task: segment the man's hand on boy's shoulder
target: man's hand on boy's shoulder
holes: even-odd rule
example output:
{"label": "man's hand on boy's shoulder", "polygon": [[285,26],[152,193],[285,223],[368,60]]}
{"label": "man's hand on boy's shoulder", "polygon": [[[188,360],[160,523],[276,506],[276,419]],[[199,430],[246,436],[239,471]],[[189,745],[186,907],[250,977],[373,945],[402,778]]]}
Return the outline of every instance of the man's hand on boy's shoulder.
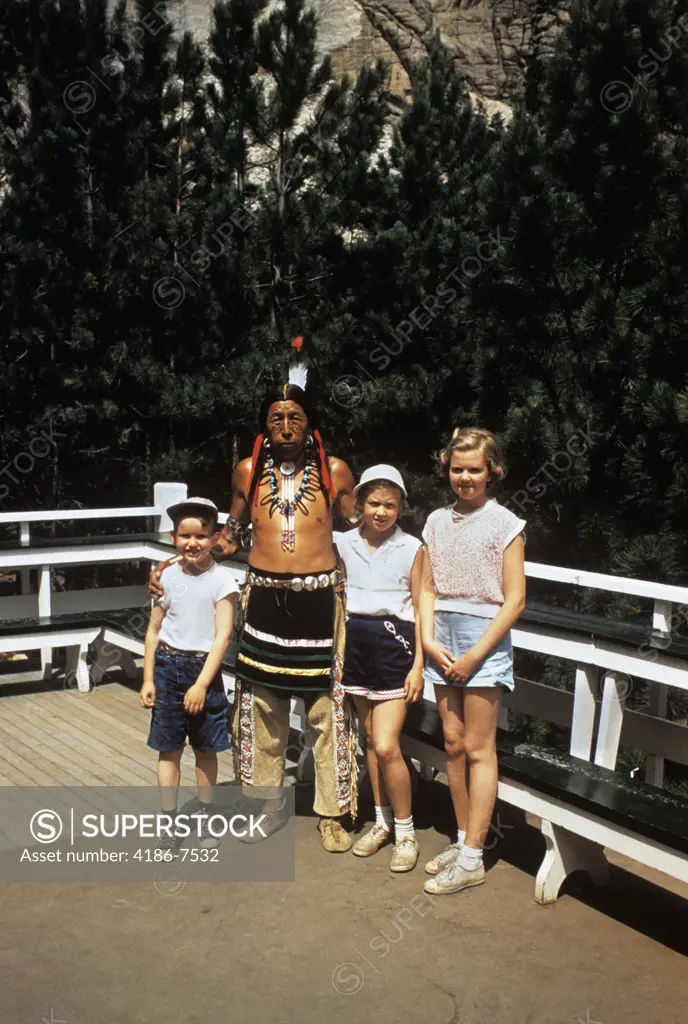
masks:
{"label": "man's hand on boy's shoulder", "polygon": [[157,563],[151,571],[149,576],[148,591],[150,597],[154,599],[162,598],[164,595],[164,589],[161,583],[161,574],[165,569],[179,561],[179,556],[162,562]]}

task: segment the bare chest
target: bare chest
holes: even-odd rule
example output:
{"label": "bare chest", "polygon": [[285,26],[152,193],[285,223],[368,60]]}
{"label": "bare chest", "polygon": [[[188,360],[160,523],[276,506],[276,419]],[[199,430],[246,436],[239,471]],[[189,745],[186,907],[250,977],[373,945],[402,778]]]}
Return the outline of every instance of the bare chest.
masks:
{"label": "bare chest", "polygon": [[251,507],[251,518],[255,539],[273,534],[277,535],[281,533],[284,527],[283,519],[290,513],[295,534],[326,532],[332,532],[332,515],[330,506],[320,487],[319,481],[315,473],[304,483],[304,474],[301,470],[290,481],[277,475],[272,482],[269,477],[262,479],[257,489],[257,495]]}

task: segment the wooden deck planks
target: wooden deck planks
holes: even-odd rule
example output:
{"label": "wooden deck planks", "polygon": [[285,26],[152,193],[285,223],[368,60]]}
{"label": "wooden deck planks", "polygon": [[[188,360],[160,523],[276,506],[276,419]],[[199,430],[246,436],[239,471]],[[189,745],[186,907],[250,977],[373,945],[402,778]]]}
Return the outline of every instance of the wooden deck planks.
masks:
{"label": "wooden deck planks", "polygon": [[118,749],[116,740],[107,735],[107,742],[103,742],[103,735],[82,713],[75,721],[63,716],[70,709],[48,708],[36,701],[31,713],[35,722],[39,724],[45,737],[45,741],[38,741],[41,745],[49,739],[57,740],[62,749],[65,768],[79,758],[83,766],[90,765],[92,771],[97,771],[98,781],[90,784],[103,785],[136,785],[145,784],[145,767],[137,764]]}
{"label": "wooden deck planks", "polygon": [[[146,745],[150,716],[139,707],[137,691],[117,683],[99,685],[89,696],[78,696],[65,689],[0,697],[0,786],[129,786],[154,785],[157,754]],[[182,759],[182,786],[195,785],[194,758],[188,746]],[[232,754],[226,752],[219,755],[219,783],[233,780]]]}

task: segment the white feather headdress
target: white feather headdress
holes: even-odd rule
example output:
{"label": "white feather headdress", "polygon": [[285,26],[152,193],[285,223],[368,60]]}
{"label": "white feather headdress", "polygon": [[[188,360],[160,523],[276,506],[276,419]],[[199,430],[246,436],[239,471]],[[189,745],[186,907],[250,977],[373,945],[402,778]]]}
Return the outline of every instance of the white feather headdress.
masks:
{"label": "white feather headdress", "polygon": [[301,353],[301,349],[303,345],[303,337],[299,336],[294,339],[291,344],[292,352],[289,369],[288,379],[288,383],[297,386],[305,392],[307,383],[308,371],[308,360],[306,355]]}

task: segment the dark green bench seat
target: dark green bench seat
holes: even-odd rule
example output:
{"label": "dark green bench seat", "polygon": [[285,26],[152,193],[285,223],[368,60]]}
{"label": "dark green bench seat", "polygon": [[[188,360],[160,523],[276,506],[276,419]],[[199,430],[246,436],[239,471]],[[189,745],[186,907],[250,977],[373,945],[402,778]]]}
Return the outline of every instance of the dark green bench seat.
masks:
{"label": "dark green bench seat", "polygon": [[[688,799],[631,778],[625,773],[606,769],[558,750],[527,744],[511,745],[500,735],[498,742],[500,798],[540,818],[547,851],[536,881],[536,901],[543,903],[554,902],[566,876],[579,868],[588,871],[599,885],[606,880],[609,868],[602,847],[609,847],[684,881],[688,881]],[[406,753],[437,768],[443,763],[444,747],[441,721],[436,706],[426,699],[409,707],[402,735],[402,749],[407,737],[411,742]]]}
{"label": "dark green bench seat", "polygon": [[[606,769],[558,750],[525,744],[515,746],[499,738],[499,776],[532,786],[543,792],[679,851],[688,853],[688,799],[631,778],[625,773]],[[436,706],[424,700],[408,708],[404,733],[439,750],[444,750],[441,722]]]}

